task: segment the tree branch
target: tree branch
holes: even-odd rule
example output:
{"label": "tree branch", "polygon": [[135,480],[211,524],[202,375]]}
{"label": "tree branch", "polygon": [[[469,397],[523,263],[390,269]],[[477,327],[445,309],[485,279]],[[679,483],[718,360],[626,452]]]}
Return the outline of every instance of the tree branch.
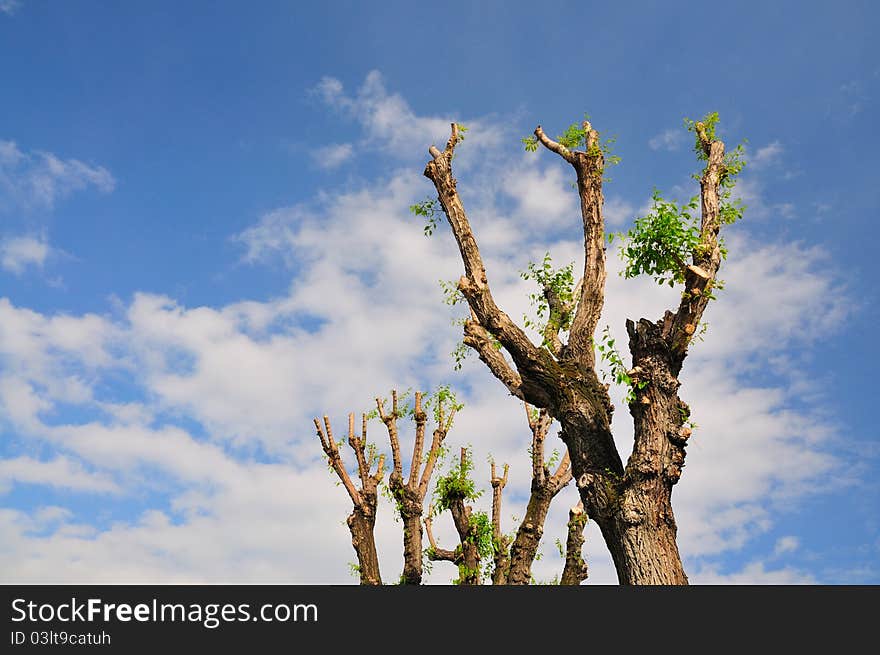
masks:
{"label": "tree branch", "polygon": [[346,470],[337,446],[334,439],[329,418],[326,414],[323,418],[326,431],[326,435],[317,417],[313,420],[324,451],[332,468],[333,468],[349,495],[354,505],[358,506],[362,505],[363,501],[362,497],[352,482]]}
{"label": "tree branch", "polygon": [[369,473],[364,451],[366,434],[361,437],[356,436],[354,430],[354,413],[349,413],[349,427],[348,442],[355,454],[358,468],[358,474],[362,484],[362,488],[366,488],[368,484]]}
{"label": "tree branch", "polygon": [[695,126],[703,150],[707,158],[707,163],[700,180],[701,190],[701,216],[700,241],[692,253],[693,263],[685,269],[685,286],[678,309],[668,323],[663,335],[673,352],[683,358],[691,339],[710,299],[711,292],[721,261],[721,252],[718,242],[718,235],[721,225],[719,187],[724,169],[724,143],[719,140],[711,141],[702,122],[698,122]]}
{"label": "tree branch", "polygon": [[415,398],[414,417],[416,425],[414,449],[411,463],[408,487],[415,489],[417,484],[422,455],[427,417],[426,413],[422,409],[422,396],[421,392],[415,392]]}
{"label": "tree branch", "polygon": [[500,542],[502,536],[501,523],[501,509],[502,493],[507,483],[509,468],[506,463],[503,468],[503,477],[496,476],[496,466],[494,460],[491,463],[491,476],[490,481],[493,491],[492,514],[493,530],[496,540]]}
{"label": "tree branch", "polygon": [[451,168],[452,152],[457,142],[457,127],[453,123],[451,136],[443,153],[432,148],[432,159],[426,166],[424,173],[434,184],[441,204],[459,248],[466,274],[460,278],[458,285],[480,325],[497,338],[512,357],[520,375],[529,380],[521,387],[523,394],[535,404],[546,405],[550,400],[546,390],[548,382],[556,379],[557,374],[548,360],[549,356],[534,345],[523,331],[497,306],[490,290],[481,254],[456,187]]}
{"label": "tree branch", "polygon": [[427,488],[438,458],[442,444],[448,432],[439,427],[434,431],[431,446],[418,488],[419,494],[423,499],[427,491]]}
{"label": "tree branch", "polygon": [[[583,222],[585,255],[584,272],[579,287],[574,317],[572,318],[568,344],[568,356],[586,369],[594,368],[593,336],[604,302],[604,290],[607,273],[605,267],[605,257],[602,180],[604,169],[604,155],[600,146],[599,134],[587,120],[582,123],[586,151],[571,150],[546,136],[539,125],[535,130],[535,135],[546,148],[560,155],[575,168]],[[555,340],[552,335],[547,341],[554,348],[558,348],[558,335]]]}
{"label": "tree branch", "polygon": [[494,550],[494,566],[492,574],[492,584],[497,585],[506,584],[509,570],[509,541],[502,532],[501,519],[502,493],[507,483],[509,469],[507,464],[504,465],[502,478],[496,475],[496,465],[492,460],[490,482],[493,490],[492,511],[493,540]]}
{"label": "tree branch", "polygon": [[433,507],[430,507],[428,516],[424,520],[424,525],[430,546],[429,557],[432,561],[448,561],[457,563],[460,558],[460,553],[444,549],[437,546],[432,530],[432,525]]}
{"label": "tree branch", "polygon": [[469,319],[464,322],[464,343],[476,351],[480,360],[484,362],[495,377],[501,381],[513,396],[522,399],[523,395],[521,390],[522,380],[520,375],[510,367],[502,352],[497,348],[490,335],[477,321]]}
{"label": "tree branch", "polygon": [[[378,397],[375,399],[379,417],[386,426],[388,432],[391,445],[393,465],[392,479],[403,479],[401,454],[398,431],[396,422],[397,416],[395,411],[390,416],[386,414],[383,400]],[[397,403],[397,391],[392,389],[393,404],[396,409]]]}
{"label": "tree branch", "polygon": [[570,455],[567,449],[560,461],[556,471],[551,477],[549,483],[551,491],[554,496],[574,478],[571,469]]}
{"label": "tree branch", "polygon": [[573,153],[566,147],[548,137],[544,132],[542,126],[538,125],[534,131],[534,133],[540,143],[546,147],[549,150],[559,155],[569,163],[574,164],[575,157]]}
{"label": "tree branch", "polygon": [[545,479],[544,442],[550,426],[553,420],[545,409],[540,410],[537,417],[533,416],[532,409],[528,404],[524,404],[529,426],[532,432],[532,451],[533,485],[543,486]]}

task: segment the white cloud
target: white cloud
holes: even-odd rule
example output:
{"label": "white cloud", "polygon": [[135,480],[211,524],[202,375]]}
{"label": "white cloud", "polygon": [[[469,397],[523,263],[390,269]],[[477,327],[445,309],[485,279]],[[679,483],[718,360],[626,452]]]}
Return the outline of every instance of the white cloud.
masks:
{"label": "white cloud", "polygon": [[8,15],[14,14],[21,6],[21,2],[18,0],[0,0],[0,13],[4,13]]}
{"label": "white cloud", "polygon": [[635,207],[619,196],[612,196],[606,199],[603,213],[606,224],[610,228],[620,228],[636,217],[636,211]]}
{"label": "white cloud", "polygon": [[702,567],[690,575],[690,581],[694,584],[727,585],[787,585],[804,584],[809,585],[818,583],[813,576],[790,567],[768,570],[763,562],[751,562],[739,571],[728,573],[723,573],[715,566]]}
{"label": "white cloud", "polygon": [[347,95],[343,85],[337,78],[324,77],[311,92],[328,105],[349,116],[362,125],[367,142],[372,146],[404,159],[410,159],[426,152],[428,146],[434,143],[443,145],[449,137],[450,123],[454,121],[462,123],[469,128],[466,139],[477,148],[497,143],[501,133],[496,127],[485,121],[473,120],[454,114],[444,117],[417,115],[401,95],[387,92],[383,77],[379,71],[373,70],[367,76],[355,95]]}
{"label": "white cloud", "polygon": [[44,234],[38,237],[30,236],[11,237],[0,241],[0,265],[6,270],[17,275],[22,274],[28,266],[42,268],[50,252],[50,248]]}
{"label": "white cloud", "polygon": [[662,150],[675,151],[681,146],[685,139],[685,132],[681,129],[667,129],[651,138],[648,142],[649,147],[653,150]]}
{"label": "white cloud", "polygon": [[774,555],[780,555],[793,552],[799,548],[800,544],[798,537],[791,535],[780,537],[777,541],[774,548]]}
{"label": "white cloud", "polygon": [[517,203],[517,210],[522,222],[530,225],[530,229],[541,229],[562,223],[569,225],[579,217],[579,207],[575,195],[571,192],[569,171],[557,166],[541,168],[534,164],[515,168],[505,176],[503,188]]}
{"label": "white cloud", "polygon": [[40,151],[26,153],[20,150],[15,142],[0,140],[0,191],[13,202],[24,207],[38,207],[50,209],[55,205],[56,200],[73,192],[90,187],[94,187],[103,193],[110,193],[115,187],[116,181],[110,172],[102,166],[92,166],[75,159],[62,159],[52,153]]}
{"label": "white cloud", "polygon": [[118,492],[119,488],[107,475],[87,472],[77,463],[66,457],[57,457],[48,461],[37,460],[29,457],[19,457],[8,459],[0,459],[0,493],[10,488],[14,483],[37,484],[79,491],[102,492]]}
{"label": "white cloud", "polygon": [[350,159],[354,154],[353,144],[347,143],[342,144],[333,144],[320,147],[312,152],[312,156],[313,160],[318,167],[328,170],[332,170],[337,168]]}
{"label": "white cloud", "polygon": [[774,141],[767,145],[757,149],[755,153],[747,158],[748,165],[756,170],[768,167],[779,162],[783,153],[784,149],[779,141]]}

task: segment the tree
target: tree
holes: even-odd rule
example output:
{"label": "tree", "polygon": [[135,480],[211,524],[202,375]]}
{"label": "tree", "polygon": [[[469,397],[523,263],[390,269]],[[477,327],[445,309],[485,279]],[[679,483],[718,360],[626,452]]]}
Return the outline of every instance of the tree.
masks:
{"label": "tree", "polygon": [[420,584],[422,579],[422,520],[424,500],[433,471],[441,453],[442,445],[453,422],[456,412],[461,408],[448,388],[442,387],[427,402],[433,406],[436,424],[429,450],[422,469],[422,457],[424,446],[427,417],[422,405],[422,392],[416,392],[412,415],[415,422],[415,436],[409,476],[404,480],[397,420],[406,413],[399,407],[397,390],[392,390],[392,406],[390,414],[386,410],[384,400],[376,398],[377,412],[387,429],[392,451],[393,469],[389,478],[389,491],[395,503],[397,512],[403,524],[404,550],[404,567],[400,580],[404,584]]}
{"label": "tree", "polygon": [[361,435],[356,436],[354,432],[354,414],[349,414],[349,431],[348,442],[356,456],[358,473],[361,483],[361,489],[355,487],[347,472],[339,450],[340,442],[335,442],[328,416],[323,416],[324,426],[315,418],[314,423],[329,465],[339,478],[352,501],[354,508],[347,520],[358,562],[357,568],[362,585],[382,585],[374,533],[378,495],[377,490],[384,474],[384,455],[379,455],[375,474],[370,474],[371,467],[377,457],[375,449],[367,445],[367,416],[363,415]]}
{"label": "tree", "polygon": [[690,125],[698,157],[705,165],[700,175],[699,224],[691,214],[698,201],[679,207],[655,194],[654,209],[623,237],[627,276],[650,274],[660,283],[681,287],[681,303],[658,320],[626,321],[633,367],[626,371],[612,341],[601,354],[615,369],[615,377],[628,385],[629,410],[634,422],[634,446],[625,468],[611,433],[612,405],[608,391],[597,374],[595,330],[603,307],[606,276],[602,186],[608,149],[588,120],[572,126],[554,141],[538,126],[523,142],[533,152],[540,145],[559,156],[574,168],[583,224],[584,270],[578,285],[569,286],[566,275],[543,268],[530,271],[542,287],[547,319],[541,330],[543,341],[539,346],[495,302],[476,239],[459,194],[451,167],[462,130],[455,122],[443,152],[431,145],[424,175],[433,182],[440,205],[455,238],[465,270],[456,287],[469,305],[470,317],[464,323],[464,344],[474,350],[492,373],[516,397],[546,411],[560,423],[584,510],[599,526],[622,584],[687,584],[676,541],[677,528],[671,504],[671,490],[681,476],[689,430],[689,407],[678,397],[679,375],[690,344],[717,285],[716,275],[725,251],[718,238],[720,227],[741,217],[742,208],[729,200],[735,177],[742,167],[739,148],[726,157],[724,143],[715,137],[716,113]]}

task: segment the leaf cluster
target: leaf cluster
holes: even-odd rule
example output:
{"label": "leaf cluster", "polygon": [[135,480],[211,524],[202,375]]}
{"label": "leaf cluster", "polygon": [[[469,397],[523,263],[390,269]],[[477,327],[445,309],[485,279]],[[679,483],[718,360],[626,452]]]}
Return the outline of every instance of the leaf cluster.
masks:
{"label": "leaf cluster", "polygon": [[437,227],[440,213],[442,210],[438,199],[429,197],[424,200],[409,207],[410,212],[417,217],[423,217],[426,222],[423,229],[425,236],[431,236]]}
{"label": "leaf cluster", "polygon": [[564,306],[571,307],[574,301],[574,287],[573,262],[557,270],[553,266],[552,259],[548,251],[539,265],[531,261],[525,270],[520,272],[520,276],[523,280],[536,282],[541,288],[540,292],[530,294],[529,298],[539,320],[535,321],[524,315],[524,323],[526,327],[530,327],[542,332],[548,321],[554,318],[560,320],[559,329],[563,331],[568,330],[570,326],[573,312],[567,312],[561,317],[551,317],[549,303],[546,295],[546,291],[553,293]]}
{"label": "leaf cluster", "polygon": [[474,470],[474,466],[470,449],[466,449],[463,462],[452,466],[448,474],[438,478],[433,494],[435,514],[438,514],[450,508],[453,502],[457,500],[468,501],[474,501],[482,495],[482,490],[478,490],[470,474]]}
{"label": "leaf cluster", "polygon": [[686,266],[686,259],[699,249],[701,236],[698,213],[699,196],[693,196],[687,204],[679,205],[662,197],[656,188],[652,195],[652,207],[648,215],[636,219],[634,226],[625,233],[611,233],[607,236],[610,244],[617,235],[625,242],[619,253],[626,265],[621,274],[628,279],[643,274],[651,275],[658,284],[668,284],[671,288],[677,282],[683,284]]}
{"label": "leaf cluster", "polygon": [[[600,341],[595,346],[600,355],[600,360],[608,364],[614,383],[627,387],[627,393],[625,400],[628,404],[634,402],[636,389],[642,389],[648,385],[648,380],[636,381],[630,376],[619,351],[615,346],[615,340],[610,333],[610,328],[606,325],[603,330]],[[603,380],[607,376],[603,371]]]}

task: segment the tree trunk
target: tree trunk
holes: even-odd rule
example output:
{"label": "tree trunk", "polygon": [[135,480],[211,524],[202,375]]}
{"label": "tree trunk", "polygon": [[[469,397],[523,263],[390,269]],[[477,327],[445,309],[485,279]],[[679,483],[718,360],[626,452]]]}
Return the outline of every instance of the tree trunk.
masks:
{"label": "tree trunk", "polygon": [[459,574],[458,585],[481,585],[481,562],[475,530],[470,521],[471,508],[465,505],[462,499],[454,499],[450,504],[450,511],[453,517],[455,526],[460,538],[460,549]]}
{"label": "tree trunk", "polygon": [[346,520],[352,536],[352,543],[358,558],[358,567],[361,585],[382,585],[379,567],[378,556],[374,538],[375,512],[365,512],[360,508],[356,507]]}
{"label": "tree trunk", "polygon": [[544,524],[553,496],[541,491],[531,494],[524,518],[519,527],[510,552],[510,570],[507,582],[512,585],[528,585],[531,580],[531,570],[544,529]]}
{"label": "tree trunk", "polygon": [[404,547],[404,567],[400,582],[404,584],[421,584],[422,578],[422,522],[421,504],[416,511],[403,510],[401,514],[403,525]]}

